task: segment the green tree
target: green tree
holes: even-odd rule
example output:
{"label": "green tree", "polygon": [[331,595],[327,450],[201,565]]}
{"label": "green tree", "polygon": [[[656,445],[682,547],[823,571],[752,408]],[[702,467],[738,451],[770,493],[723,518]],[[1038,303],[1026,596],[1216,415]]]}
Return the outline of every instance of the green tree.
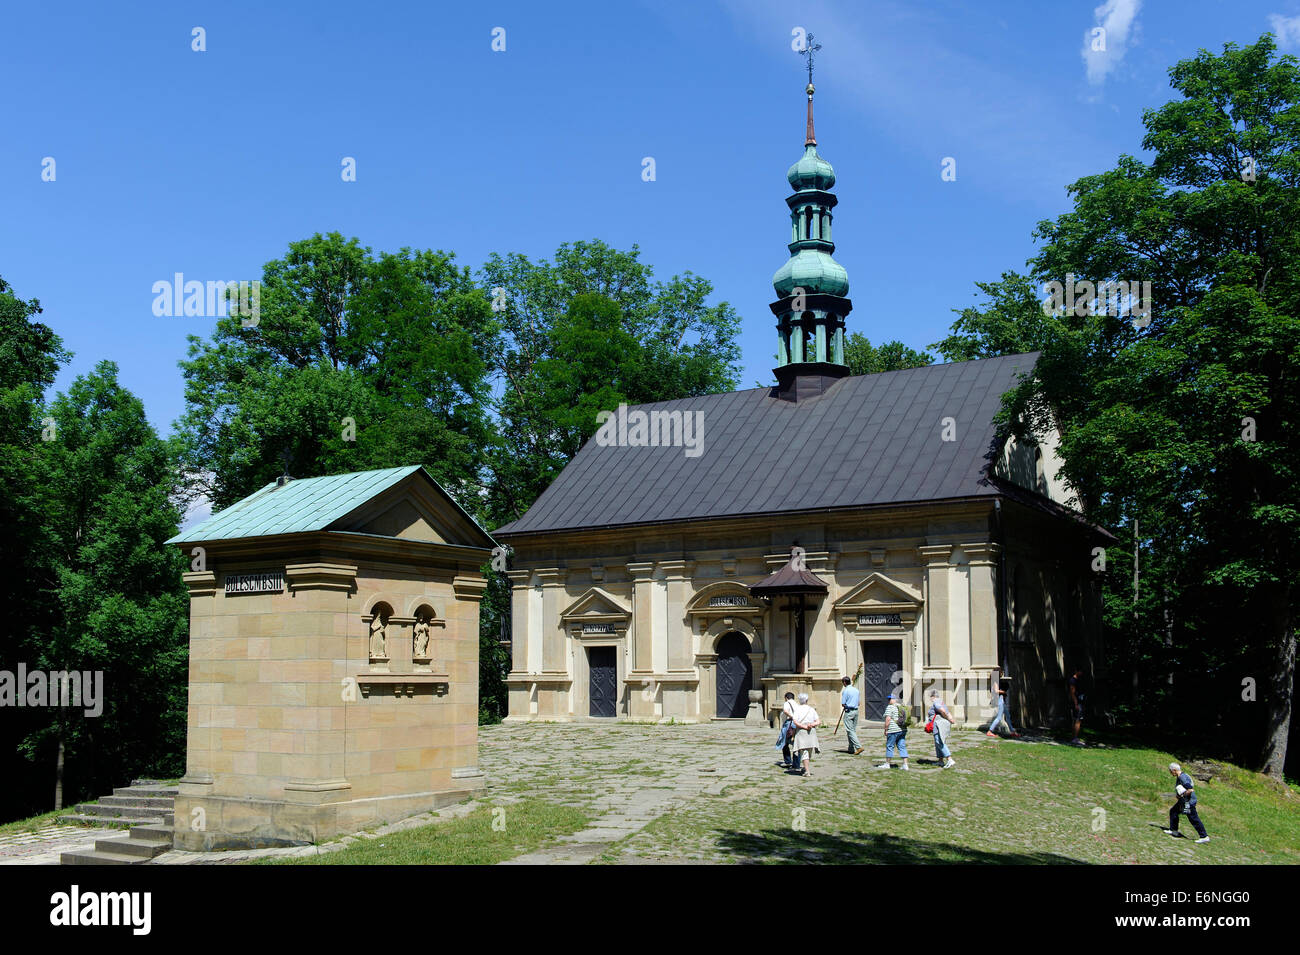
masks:
{"label": "green tree", "polygon": [[448,253],[405,250],[377,255],[333,232],[290,244],[287,256],[264,266],[257,319],[236,315],[220,320],[210,341],[190,337],[189,359],[181,363],[186,385],[187,411],[179,423],[191,492],[207,495],[218,510],[272,480],[286,466],[301,477],[420,462],[472,513],[476,508],[491,431],[487,415],[489,363],[497,333],[486,298]]}
{"label": "green tree", "polygon": [[934,360],[930,354],[916,351],[896,340],[873,346],[867,338],[856,331],[848,336],[844,344],[845,361],[852,375],[863,375],[921,367],[932,364]]}
{"label": "green tree", "polygon": [[730,391],[739,378],[738,315],[728,303],[706,304],[713,288],[706,279],[689,273],[662,283],[653,279],[653,269],[639,260],[639,250],[618,251],[599,241],[561,244],[553,260],[533,262],[521,254],[492,255],[480,274],[483,287],[493,299],[503,331],[493,363],[499,383],[495,408],[501,439],[492,457],[493,480],[485,506],[492,526],[520,517],[567,463],[596,428],[594,411],[611,409],[621,400],[640,403]]}
{"label": "green tree", "polygon": [[[0,670],[15,674],[18,664],[33,665],[33,648],[40,646],[47,622],[56,611],[52,593],[53,540],[44,520],[53,507],[53,486],[41,436],[54,437],[43,408],[43,394],[52,384],[60,366],[71,358],[56,333],[36,318],[42,311],[38,300],[21,300],[0,277],[0,541],[0,599],[8,609],[0,628]],[[0,776],[8,783],[0,795],[0,819],[25,816],[47,806],[53,775],[39,781],[18,749],[21,742],[42,727],[47,714],[44,710],[7,708],[0,724]]]}
{"label": "green tree", "polygon": [[163,543],[179,529],[175,452],[149,426],[141,402],[118,384],[115,364],[101,361],[92,374],[80,377],[46,409],[54,437],[40,445],[51,490],[42,517],[51,545],[43,586],[50,610],[25,650],[29,668],[50,671],[100,671],[103,675],[102,714],[87,716],[82,708],[43,710],[40,724],[27,733],[18,750],[33,764],[50,757],[56,809],[61,807],[66,764],[77,792],[118,783],[125,767],[140,773],[177,773],[184,760],[188,599],[180,578],[185,565],[179,552]]}
{"label": "green tree", "polygon": [[[1176,677],[1173,698],[1182,724],[1222,719],[1259,732],[1259,765],[1276,778],[1284,774],[1295,680],[1295,622],[1291,611],[1300,581],[1300,472],[1294,430],[1300,408],[1300,64],[1291,56],[1277,56],[1271,35],[1243,49],[1228,43],[1220,56],[1205,51],[1170,68],[1171,85],[1183,97],[1144,114],[1149,163],[1123,155],[1114,169],[1072,184],[1073,209],[1035,231],[1043,246],[1029,264],[1033,282],[1151,282],[1152,304],[1147,315],[1117,309],[1098,298],[1068,314],[1048,318],[1030,308],[1029,279],[1012,275],[988,287],[989,307],[965,312],[939,350],[950,357],[1041,349],[1036,375],[1011,396],[1006,417],[1060,422],[1065,473],[1096,520],[1129,530],[1145,569],[1137,591],[1112,581],[1111,624],[1136,648],[1130,662]],[[1242,705],[1242,680],[1256,681],[1259,703]]]}

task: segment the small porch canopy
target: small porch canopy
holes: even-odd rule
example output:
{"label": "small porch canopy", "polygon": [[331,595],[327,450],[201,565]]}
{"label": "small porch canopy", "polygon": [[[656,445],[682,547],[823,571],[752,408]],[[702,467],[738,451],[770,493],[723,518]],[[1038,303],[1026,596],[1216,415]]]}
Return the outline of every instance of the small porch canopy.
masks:
{"label": "small porch canopy", "polygon": [[797,566],[794,556],[778,570],[749,588],[752,595],[771,599],[779,596],[826,595],[830,589],[825,582],[800,564]]}
{"label": "small porch canopy", "polygon": [[749,588],[752,595],[770,600],[784,596],[791,599],[783,609],[793,611],[794,661],[794,670],[797,674],[806,672],[808,643],[805,616],[807,598],[824,598],[829,592],[828,584],[804,567],[802,553],[792,554],[790,560],[778,570]]}

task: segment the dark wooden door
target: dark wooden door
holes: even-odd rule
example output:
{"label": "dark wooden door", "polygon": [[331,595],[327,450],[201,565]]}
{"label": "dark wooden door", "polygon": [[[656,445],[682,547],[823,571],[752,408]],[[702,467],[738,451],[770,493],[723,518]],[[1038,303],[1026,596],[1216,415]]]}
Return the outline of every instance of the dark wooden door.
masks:
{"label": "dark wooden door", "polygon": [[717,646],[717,673],[716,716],[722,718],[744,718],[748,709],[748,695],[753,683],[748,641],[739,633],[732,632],[723,636]]}
{"label": "dark wooden door", "polygon": [[590,677],[589,681],[590,717],[616,717],[617,691],[617,667],[615,647],[588,647]]}
{"label": "dark wooden door", "polygon": [[892,681],[894,674],[902,669],[902,641],[862,641],[864,663],[860,718],[867,720],[881,720],[890,692],[897,686]]}

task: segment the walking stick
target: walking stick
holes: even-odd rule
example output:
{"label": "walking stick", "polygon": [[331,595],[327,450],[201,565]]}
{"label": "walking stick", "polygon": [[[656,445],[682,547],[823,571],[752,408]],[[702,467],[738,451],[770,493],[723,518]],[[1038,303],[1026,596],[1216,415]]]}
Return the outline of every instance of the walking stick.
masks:
{"label": "walking stick", "polygon": [[[863,663],[860,662],[852,680],[851,685],[855,685],[860,677],[863,669]],[[832,736],[833,739],[838,733],[843,717],[845,711],[842,706],[839,719],[837,720],[837,724]]]}

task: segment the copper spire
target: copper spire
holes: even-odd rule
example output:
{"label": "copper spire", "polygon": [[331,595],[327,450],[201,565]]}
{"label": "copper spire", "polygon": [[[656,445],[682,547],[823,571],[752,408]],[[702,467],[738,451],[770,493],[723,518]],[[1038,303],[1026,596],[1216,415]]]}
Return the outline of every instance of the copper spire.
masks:
{"label": "copper spire", "polygon": [[814,54],[821,49],[821,45],[815,42],[815,36],[809,32],[802,49],[798,49],[799,54],[807,58],[808,83],[806,90],[808,98],[807,125],[805,146],[816,145],[813,118],[813,96],[814,92],[813,79]]}
{"label": "copper spire", "polygon": [[805,145],[816,145],[814,128],[813,103],[814,85],[809,83],[806,90],[808,99],[807,112],[806,140]]}

